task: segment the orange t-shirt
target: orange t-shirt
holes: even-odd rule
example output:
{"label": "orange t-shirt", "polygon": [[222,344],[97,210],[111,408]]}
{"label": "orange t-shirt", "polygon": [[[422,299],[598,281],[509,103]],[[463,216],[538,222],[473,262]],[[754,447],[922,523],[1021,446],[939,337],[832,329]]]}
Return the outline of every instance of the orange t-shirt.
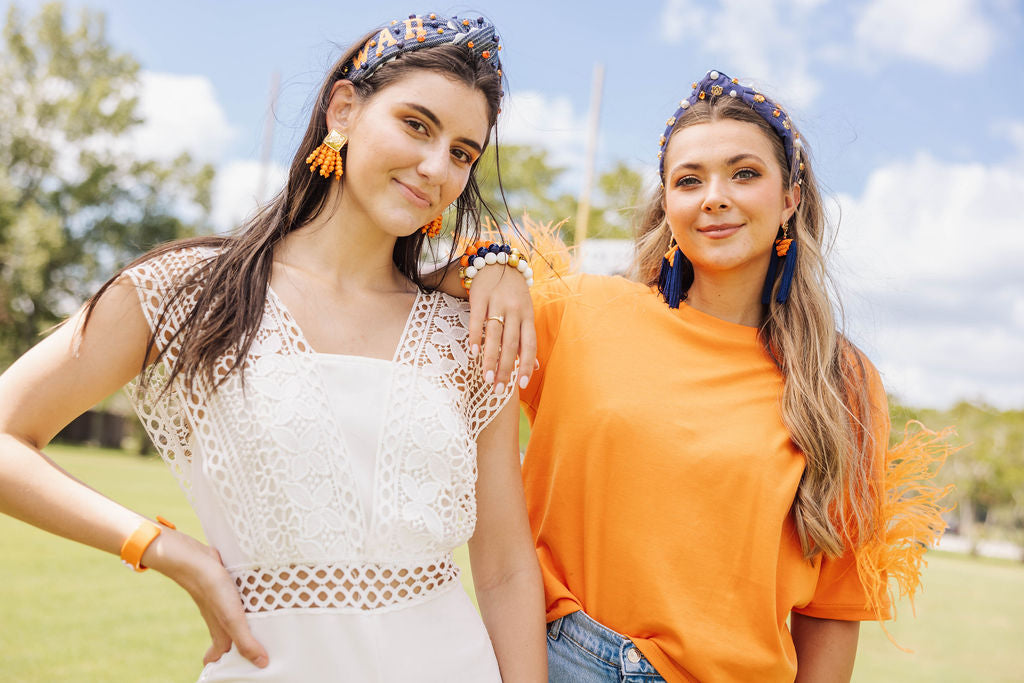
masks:
{"label": "orange t-shirt", "polygon": [[[792,681],[796,672],[796,655],[786,621],[791,610],[813,617],[849,620],[873,619],[850,552],[840,559],[803,559],[790,509],[806,462],[782,423],[779,404],[784,379],[758,343],[755,329],[722,321],[685,305],[673,311],[649,287],[622,279],[583,275],[539,284],[534,295],[541,367],[521,397],[532,425],[523,471],[528,509],[544,581],[549,621],[579,609],[633,641],[667,681]],[[872,402],[885,406],[885,395],[871,367]],[[875,438],[884,450],[888,427],[887,417]]]}

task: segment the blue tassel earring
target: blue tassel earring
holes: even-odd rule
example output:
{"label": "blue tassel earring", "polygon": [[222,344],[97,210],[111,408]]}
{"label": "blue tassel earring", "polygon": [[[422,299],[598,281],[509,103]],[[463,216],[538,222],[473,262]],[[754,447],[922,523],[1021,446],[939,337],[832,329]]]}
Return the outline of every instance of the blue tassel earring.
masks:
{"label": "blue tassel earring", "polygon": [[770,304],[772,290],[780,261],[784,261],[780,283],[776,298],[777,303],[786,303],[791,289],[797,255],[797,245],[793,238],[788,238],[788,224],[782,224],[781,229],[783,234],[781,238],[776,239],[767,274],[762,294],[762,305]]}
{"label": "blue tassel earring", "polygon": [[681,253],[678,245],[673,238],[670,244],[670,248],[663,258],[659,274],[658,289],[671,309],[677,309],[684,296],[684,289],[691,283],[686,283],[686,269],[681,261],[677,263],[677,255]]}

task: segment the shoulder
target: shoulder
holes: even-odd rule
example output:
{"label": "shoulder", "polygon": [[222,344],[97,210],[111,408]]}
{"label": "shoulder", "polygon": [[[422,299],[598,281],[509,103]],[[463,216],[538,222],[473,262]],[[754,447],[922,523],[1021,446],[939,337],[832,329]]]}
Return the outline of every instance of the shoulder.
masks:
{"label": "shoulder", "polygon": [[468,320],[470,308],[469,301],[457,298],[439,290],[434,290],[428,292],[424,295],[431,306],[435,308],[443,314],[453,315],[457,316],[462,320],[464,324],[468,324]]}
{"label": "shoulder", "polygon": [[198,271],[201,267],[215,258],[222,252],[224,248],[205,244],[184,244],[155,250],[141,257],[124,269],[124,273],[138,288],[154,291],[163,291],[185,282]]}
{"label": "shoulder", "polygon": [[184,323],[202,291],[202,279],[203,267],[223,252],[223,247],[185,243],[159,248],[144,255],[124,269],[118,279],[130,281],[136,291],[140,305],[151,328],[174,331]]}
{"label": "shoulder", "polygon": [[609,276],[584,273],[577,273],[561,277],[555,276],[538,283],[532,290],[533,304],[537,307],[554,303],[559,304],[577,303],[590,304],[615,300],[624,296],[643,295],[649,294],[650,289],[645,285],[617,276]]}
{"label": "shoulder", "polygon": [[426,342],[436,344],[440,343],[451,347],[454,357],[463,365],[468,363],[468,329],[470,314],[470,303],[438,290],[421,293],[418,317],[430,325],[425,338]]}

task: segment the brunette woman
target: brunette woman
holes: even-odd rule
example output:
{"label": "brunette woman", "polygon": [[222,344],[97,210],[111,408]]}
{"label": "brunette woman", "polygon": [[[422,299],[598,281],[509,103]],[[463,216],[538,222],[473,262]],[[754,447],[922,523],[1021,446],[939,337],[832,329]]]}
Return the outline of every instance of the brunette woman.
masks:
{"label": "brunette woman", "polygon": [[[118,273],[70,321],[15,363],[0,379],[0,510],[49,531],[115,554],[139,571],[148,566],[178,582],[196,602],[213,638],[201,681],[537,681],[545,678],[542,590],[523,503],[516,438],[518,415],[513,382],[495,392],[467,343],[468,306],[423,285],[418,266],[423,241],[440,228],[440,217],[453,202],[454,243],[476,231],[479,212],[474,170],[495,125],[502,93],[498,35],[486,20],[432,15],[410,16],[373,31],[340,58],[324,79],[302,144],[291,165],[286,188],[235,235],[175,243],[156,249]],[[65,424],[133,377],[130,393],[150,436],[191,497],[209,545],[117,504],[67,475],[40,451]],[[451,550],[468,539],[482,620],[462,590]]]}

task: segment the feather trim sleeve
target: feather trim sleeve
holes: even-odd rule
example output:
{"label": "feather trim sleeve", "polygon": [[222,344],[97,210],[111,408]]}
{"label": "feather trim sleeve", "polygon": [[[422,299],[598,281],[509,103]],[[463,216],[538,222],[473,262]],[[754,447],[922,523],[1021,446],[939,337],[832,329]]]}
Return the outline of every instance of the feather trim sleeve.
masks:
{"label": "feather trim sleeve", "polygon": [[881,489],[877,503],[878,522],[873,535],[854,550],[857,571],[868,598],[868,605],[880,622],[886,617],[888,603],[904,597],[909,598],[913,608],[913,600],[921,584],[921,572],[926,563],[924,556],[927,550],[935,546],[946,528],[942,515],[952,509],[942,501],[953,485],[942,486],[935,482],[935,475],[954,449],[949,439],[954,433],[951,427],[938,432],[929,430],[918,422],[910,422],[906,426],[902,440],[887,449]]}

